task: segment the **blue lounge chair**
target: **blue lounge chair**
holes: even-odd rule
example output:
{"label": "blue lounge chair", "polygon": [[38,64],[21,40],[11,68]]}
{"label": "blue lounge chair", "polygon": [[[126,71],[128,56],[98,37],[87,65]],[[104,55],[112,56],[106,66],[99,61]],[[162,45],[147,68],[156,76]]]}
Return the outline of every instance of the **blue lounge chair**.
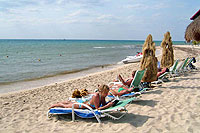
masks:
{"label": "blue lounge chair", "polygon": [[[83,118],[91,118],[95,117],[100,124],[101,122],[100,118],[103,117],[107,116],[115,120],[117,120],[121,118],[128,112],[126,108],[126,106],[135,98],[130,98],[125,100],[120,101],[114,106],[103,110],[99,110],[93,109],[87,105],[82,103],[74,103],[72,107],[73,108],[52,108],[47,112],[47,116],[50,117],[53,115],[70,114],[72,114],[72,121],[75,121],[75,114],[80,117]],[[75,109],[74,106],[76,104],[81,105],[86,107],[88,109]],[[120,112],[123,111],[126,113],[123,113],[118,117],[112,115],[113,112]]]}

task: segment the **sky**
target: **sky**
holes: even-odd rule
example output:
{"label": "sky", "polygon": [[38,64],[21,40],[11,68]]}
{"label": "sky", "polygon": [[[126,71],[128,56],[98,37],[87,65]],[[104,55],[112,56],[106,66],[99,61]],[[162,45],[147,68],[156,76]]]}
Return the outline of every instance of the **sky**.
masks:
{"label": "sky", "polygon": [[149,33],[153,36],[153,40],[162,40],[165,32],[170,31],[173,41],[184,41],[184,35],[186,27],[191,23],[190,17],[196,13],[200,8],[200,0],[0,0],[0,39],[83,39],[128,40],[145,40]]}

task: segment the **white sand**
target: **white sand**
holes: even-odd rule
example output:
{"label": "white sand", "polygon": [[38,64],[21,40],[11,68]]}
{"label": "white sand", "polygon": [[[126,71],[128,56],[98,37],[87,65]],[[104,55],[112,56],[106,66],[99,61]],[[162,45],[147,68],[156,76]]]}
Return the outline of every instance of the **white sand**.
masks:
{"label": "white sand", "polygon": [[[154,89],[142,95],[141,101],[134,102],[128,106],[128,114],[121,119],[115,121],[108,118],[102,118],[102,124],[97,123],[96,119],[83,119],[76,117],[77,122],[71,122],[71,116],[62,116],[58,120],[56,116],[51,119],[47,119],[46,114],[50,105],[56,102],[65,100],[70,97],[73,90],[76,89],[86,88],[92,91],[97,88],[97,84],[106,84],[115,79],[117,74],[122,74],[122,76],[126,78],[131,75],[132,70],[137,70],[139,67],[139,63],[135,63],[122,66],[112,69],[78,78],[65,82],[43,87],[30,90],[0,95],[0,133],[17,132],[29,132],[34,133],[47,132],[45,133],[54,132],[58,133],[69,132],[69,133],[76,132],[139,132],[143,133],[148,132],[193,132],[197,133],[200,132],[200,83],[199,85],[200,78],[199,67],[197,71],[189,72],[179,77],[172,79],[168,82],[153,88]],[[181,46],[181,50],[175,47],[175,59],[182,59],[188,57],[191,53],[190,48],[184,48],[187,46]],[[199,60],[200,48],[192,53],[198,56],[196,66],[200,66]]]}

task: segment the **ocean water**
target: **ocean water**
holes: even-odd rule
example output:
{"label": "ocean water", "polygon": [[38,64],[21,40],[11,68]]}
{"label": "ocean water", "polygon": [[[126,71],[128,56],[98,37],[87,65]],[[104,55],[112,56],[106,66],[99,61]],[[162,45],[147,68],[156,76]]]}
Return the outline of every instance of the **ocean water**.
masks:
{"label": "ocean water", "polygon": [[[145,41],[127,40],[34,40],[10,39],[2,39],[0,42],[0,86],[2,85],[9,84],[21,81],[27,81],[44,78],[51,77],[58,75],[73,73],[100,66],[115,64],[123,59],[129,55],[134,55],[142,50],[142,46]],[[184,42],[174,42],[174,44],[184,44]],[[155,41],[156,45],[160,45],[160,41]]]}

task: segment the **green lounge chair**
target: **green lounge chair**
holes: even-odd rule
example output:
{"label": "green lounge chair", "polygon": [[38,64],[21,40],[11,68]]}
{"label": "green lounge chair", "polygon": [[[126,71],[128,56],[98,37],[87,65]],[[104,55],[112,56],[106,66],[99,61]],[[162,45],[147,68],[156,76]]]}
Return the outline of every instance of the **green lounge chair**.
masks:
{"label": "green lounge chair", "polygon": [[182,65],[178,71],[178,73],[182,73],[186,71],[186,66],[189,59],[188,56],[184,61]]}
{"label": "green lounge chair", "polygon": [[[146,69],[142,70],[137,70],[133,79],[130,85],[130,87],[139,88],[141,90],[143,90],[144,89],[142,85],[141,86],[141,81],[146,70]],[[116,85],[117,84],[123,85],[122,82],[118,81],[119,82],[110,82],[108,85],[110,86],[112,84]]]}
{"label": "green lounge chair", "polygon": [[133,80],[130,86],[131,87],[138,88],[142,88],[141,83],[141,81],[143,77],[146,70],[147,69],[143,70],[137,70]]}
{"label": "green lounge chair", "polygon": [[170,67],[169,71],[170,77],[174,77],[174,73],[176,76],[177,72],[177,67],[179,62],[178,58],[174,63],[172,67]]}
{"label": "green lounge chair", "polygon": [[[158,77],[158,80],[151,83],[156,84],[163,83],[165,79],[166,80],[168,81],[169,80],[165,77],[170,74],[170,72],[166,72],[164,73]],[[165,80],[165,82],[166,82],[166,81]]]}

